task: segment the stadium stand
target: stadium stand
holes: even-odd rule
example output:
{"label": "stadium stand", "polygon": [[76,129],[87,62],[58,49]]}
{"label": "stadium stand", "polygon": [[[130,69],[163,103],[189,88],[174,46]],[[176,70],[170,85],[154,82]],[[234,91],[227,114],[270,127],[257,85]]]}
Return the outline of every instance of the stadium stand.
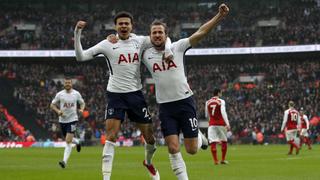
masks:
{"label": "stadium stand", "polygon": [[[204,113],[205,100],[211,96],[214,87],[219,87],[223,89],[232,130],[235,139],[244,138],[251,138],[251,134],[257,129],[268,137],[276,138],[279,134],[283,113],[288,100],[293,98],[299,107],[303,106],[310,118],[320,116],[319,105],[320,62],[318,56],[311,58],[309,56],[297,59],[293,56],[288,57],[255,59],[239,57],[226,61],[213,56],[202,57],[201,63],[197,61],[197,57],[191,57],[186,62],[187,77],[190,85],[194,92],[200,120],[205,120]],[[135,34],[148,34],[149,23],[156,19],[163,19],[170,28],[170,37],[174,40],[189,36],[202,23],[216,13],[211,10],[220,2],[193,1],[189,0],[166,1],[142,0],[138,2],[134,2],[127,0],[111,0],[108,5],[103,1],[90,2],[81,0],[66,2],[61,0],[53,1],[44,0],[31,2],[17,1],[1,1],[0,24],[0,50],[37,50],[42,49],[73,50],[73,30],[76,22],[80,19],[87,21],[88,25],[83,33],[82,43],[85,49],[104,39],[110,33],[114,33],[112,17],[117,11],[126,10],[132,13],[135,18]],[[55,93],[62,88],[61,80],[65,74],[74,78],[75,82],[74,88],[80,91],[87,105],[89,116],[80,118],[80,137],[88,142],[93,139],[100,139],[104,133],[105,92],[108,73],[106,65],[101,61],[96,61],[85,63],[77,63],[72,59],[0,59],[0,80],[9,86],[2,92],[11,93],[16,107],[26,113],[16,118],[39,139],[61,140],[61,136],[56,115],[49,109],[49,105]],[[288,1],[274,0],[262,0],[255,3],[248,1],[227,1],[232,10],[229,17],[210,34],[198,47],[236,47],[316,44],[320,42],[320,32],[319,28],[320,0],[292,0]],[[162,138],[155,99],[153,85],[145,83],[143,90],[150,106],[150,110],[155,122],[156,135],[158,139]],[[140,142],[140,132],[129,122],[125,121],[122,126],[121,138],[132,138]],[[0,117],[0,139],[9,140],[15,140],[19,137],[7,131],[9,124]],[[320,135],[320,125],[314,125],[311,130],[311,135],[314,139]],[[147,71],[143,66],[142,71],[144,79],[151,78]],[[8,102],[7,96],[2,93],[1,98]],[[31,117],[29,121],[23,117]]]}
{"label": "stadium stand", "polygon": [[[192,33],[206,20],[214,15],[213,9],[218,3],[213,2],[184,0],[170,1],[161,1],[161,3],[154,0],[144,0],[137,2],[133,2],[128,0],[118,1],[111,1],[107,3],[100,1],[89,2],[80,0],[75,3],[73,1],[67,2],[59,0],[57,1],[38,1],[34,2],[20,1],[2,1],[0,4],[3,10],[0,13],[0,49],[73,49],[73,30],[76,22],[80,19],[87,21],[89,23],[86,30],[83,35],[83,43],[84,47],[90,47],[105,38],[109,33],[113,32],[113,23],[112,18],[115,13],[121,10],[126,10],[132,13],[135,18],[135,32],[138,34],[148,34],[149,24],[155,19],[162,19],[167,23],[170,28],[170,37],[174,40],[189,36]],[[254,3],[247,1],[227,1],[232,10],[227,19],[205,40],[201,43],[199,47],[238,47],[307,44],[314,44],[320,42],[320,35],[318,18],[320,15],[320,3],[316,0],[295,0],[285,1],[275,0],[271,1],[265,0]]]}
{"label": "stadium stand", "polygon": [[[280,60],[263,62],[257,61],[224,61],[226,62],[213,61],[197,63],[196,61],[192,60],[187,63],[187,75],[190,85],[194,92],[198,110],[198,115],[200,120],[204,120],[204,107],[205,101],[212,95],[214,87],[219,87],[224,90],[224,94],[227,104],[227,111],[235,138],[246,137],[251,137],[251,133],[257,128],[262,131],[264,135],[276,138],[279,133],[284,110],[288,100],[292,99],[297,102],[297,107],[304,107],[309,117],[319,117],[319,106],[320,64],[318,60],[310,60],[301,62],[297,60]],[[42,62],[1,62],[1,69],[10,74],[15,74],[15,78],[9,80],[11,83],[15,84],[13,93],[16,100],[24,104],[26,109],[29,109],[36,114],[36,123],[49,132],[52,139],[57,140],[61,137],[56,115],[48,108],[51,101],[55,93],[62,88],[62,84],[58,81],[58,77],[66,74],[75,78],[77,81],[74,88],[80,91],[87,104],[87,109],[89,112],[89,117],[80,119],[81,131],[86,132],[91,131],[92,137],[88,138],[98,138],[103,134],[104,126],[105,94],[107,68],[99,62],[81,64],[77,63],[67,64],[61,62],[49,64]],[[160,123],[157,117],[157,106],[155,102],[154,86],[144,83],[144,92],[150,105],[151,112],[155,121],[155,127],[158,136],[161,140]],[[132,124],[126,121],[123,125],[123,131],[119,136],[129,137],[136,136],[135,134],[139,134]],[[244,78],[248,76],[253,80],[242,82],[241,78]],[[144,79],[150,77],[143,67]]]}

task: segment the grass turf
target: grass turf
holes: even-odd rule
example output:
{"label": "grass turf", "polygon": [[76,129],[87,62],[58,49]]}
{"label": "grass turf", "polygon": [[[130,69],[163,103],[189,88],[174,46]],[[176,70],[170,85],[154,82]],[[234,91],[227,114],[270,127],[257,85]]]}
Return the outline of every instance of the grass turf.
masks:
{"label": "grass turf", "polygon": [[[186,163],[190,180],[291,180],[320,180],[320,175],[319,171],[320,163],[319,145],[315,145],[311,151],[307,150],[304,146],[300,154],[290,156],[286,155],[288,149],[288,145],[251,146],[253,145],[231,145],[228,150],[227,159],[230,165],[213,165],[211,154],[209,147],[206,151],[201,150],[198,154],[192,156],[185,153],[184,147],[182,147],[183,156]],[[81,153],[77,153],[74,148],[66,169],[61,169],[57,162],[62,159],[64,149],[44,148],[8,149],[0,149],[0,180],[7,180],[101,180],[101,159],[102,147],[83,147]],[[117,147],[113,167],[112,176],[112,180],[146,180],[150,179],[145,168],[141,165],[144,158],[144,151],[143,147]],[[176,179],[171,169],[169,161],[166,147],[159,147],[153,160],[155,165],[158,169],[162,180],[174,180]],[[218,155],[221,156],[220,146],[218,146]]]}

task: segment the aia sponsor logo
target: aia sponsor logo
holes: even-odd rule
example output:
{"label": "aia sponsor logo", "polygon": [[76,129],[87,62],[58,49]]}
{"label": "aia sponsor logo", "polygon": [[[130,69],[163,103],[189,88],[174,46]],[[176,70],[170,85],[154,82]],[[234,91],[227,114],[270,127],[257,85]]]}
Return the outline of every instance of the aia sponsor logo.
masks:
{"label": "aia sponsor logo", "polygon": [[130,54],[124,55],[126,54],[120,54],[119,57],[118,64],[124,63],[127,64],[125,63],[130,63],[139,62],[139,58],[138,53],[133,53],[135,54]]}
{"label": "aia sponsor logo", "polygon": [[63,107],[66,108],[71,108],[75,106],[75,104],[73,103],[64,103]]}
{"label": "aia sponsor logo", "polygon": [[160,71],[160,72],[168,70],[175,68],[177,68],[176,63],[175,65],[174,61],[170,61],[167,63],[166,64],[163,60],[162,63],[154,63],[153,66],[153,72],[155,73],[156,71]]}

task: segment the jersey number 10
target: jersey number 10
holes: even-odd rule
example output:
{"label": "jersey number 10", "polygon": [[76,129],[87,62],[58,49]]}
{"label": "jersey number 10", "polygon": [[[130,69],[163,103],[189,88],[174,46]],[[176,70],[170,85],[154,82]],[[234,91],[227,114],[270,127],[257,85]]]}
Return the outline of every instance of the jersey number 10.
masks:
{"label": "jersey number 10", "polygon": [[192,131],[196,130],[198,127],[198,122],[196,118],[189,118],[190,123],[191,125]]}
{"label": "jersey number 10", "polygon": [[292,121],[296,122],[298,118],[298,114],[296,113],[290,113],[291,117],[291,121]]}

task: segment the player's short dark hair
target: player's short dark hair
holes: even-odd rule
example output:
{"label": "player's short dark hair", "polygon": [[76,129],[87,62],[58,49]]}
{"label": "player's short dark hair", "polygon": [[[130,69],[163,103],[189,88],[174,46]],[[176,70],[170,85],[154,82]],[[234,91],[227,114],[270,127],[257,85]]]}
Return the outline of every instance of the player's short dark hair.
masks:
{"label": "player's short dark hair", "polygon": [[122,18],[129,18],[131,20],[131,24],[133,24],[133,15],[131,13],[124,11],[120,11],[122,12],[118,12],[114,17],[114,23],[115,25],[117,23],[117,19]]}
{"label": "player's short dark hair", "polygon": [[221,91],[221,89],[217,88],[215,88],[213,92],[214,97],[215,96],[218,96]]}
{"label": "player's short dark hair", "polygon": [[293,101],[289,101],[288,105],[290,106],[288,107],[294,107],[295,103]]}
{"label": "player's short dark hair", "polygon": [[150,28],[150,30],[151,32],[151,28],[154,26],[156,26],[160,25],[164,27],[165,33],[167,36],[168,32],[168,26],[166,25],[167,24],[160,20],[155,20],[151,23]]}
{"label": "player's short dark hair", "polygon": [[64,80],[71,80],[73,79],[69,76],[65,76]]}

